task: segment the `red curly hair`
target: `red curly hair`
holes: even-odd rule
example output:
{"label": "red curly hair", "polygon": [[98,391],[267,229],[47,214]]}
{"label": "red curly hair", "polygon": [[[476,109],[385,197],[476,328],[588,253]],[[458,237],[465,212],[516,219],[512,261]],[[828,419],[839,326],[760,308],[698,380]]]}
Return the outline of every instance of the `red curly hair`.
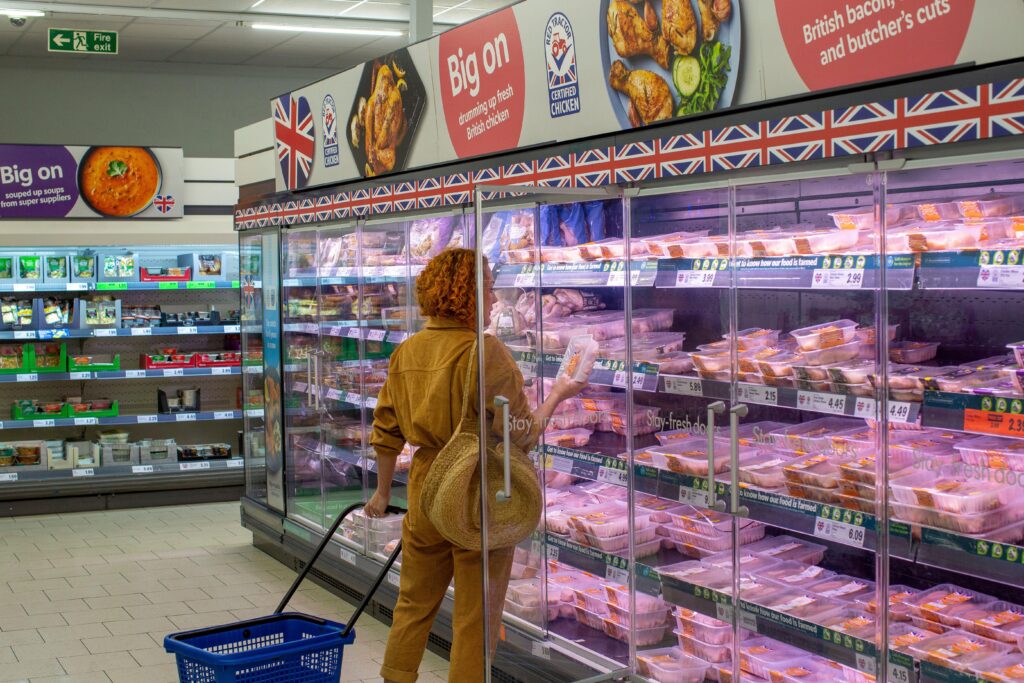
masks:
{"label": "red curly hair", "polygon": [[[477,293],[476,288],[476,255],[473,250],[458,248],[445,250],[430,260],[416,282],[416,295],[422,314],[426,316],[454,320],[472,326],[476,324]],[[486,267],[487,260],[485,256],[484,261]]]}

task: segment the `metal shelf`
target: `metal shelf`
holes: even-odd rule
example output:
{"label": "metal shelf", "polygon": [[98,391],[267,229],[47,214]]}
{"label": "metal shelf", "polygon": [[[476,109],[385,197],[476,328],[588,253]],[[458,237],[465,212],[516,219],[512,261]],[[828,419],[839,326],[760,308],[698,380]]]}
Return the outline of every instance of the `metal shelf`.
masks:
{"label": "metal shelf", "polygon": [[[236,376],[242,374],[242,368],[237,366],[229,367],[124,370],[114,371],[86,371],[63,373],[25,373],[0,375],[0,384],[9,383],[110,380],[176,377]],[[245,373],[262,372],[262,366],[246,366]]]}
{"label": "metal shelf", "polygon": [[99,283],[44,283],[40,284],[28,283],[0,284],[0,293],[14,292],[21,293],[36,292],[43,293],[66,292],[101,292],[124,291],[167,291],[190,290],[225,289],[240,289],[240,280],[232,281],[185,281],[163,282],[121,282]]}
{"label": "metal shelf", "polygon": [[[223,411],[208,411],[166,414],[122,415],[111,417],[87,417],[0,421],[0,430],[53,428],[57,427],[133,425],[199,422],[242,419],[243,410],[225,410]],[[263,409],[249,409],[244,412],[247,417],[263,416]]]}
{"label": "metal shelf", "polygon": [[184,472],[207,471],[218,471],[240,469],[245,466],[242,457],[237,458],[153,464],[113,465],[85,468],[54,470],[37,470],[29,468],[0,468],[0,487],[13,483],[38,482],[50,482],[87,479],[97,480],[112,477],[139,477]]}
{"label": "metal shelf", "polygon": [[21,341],[70,339],[81,338],[187,336],[236,334],[240,333],[240,325],[236,324],[223,325],[162,327],[127,328],[129,329],[116,328],[72,329],[66,328],[42,330],[0,331],[0,341],[16,340]]}

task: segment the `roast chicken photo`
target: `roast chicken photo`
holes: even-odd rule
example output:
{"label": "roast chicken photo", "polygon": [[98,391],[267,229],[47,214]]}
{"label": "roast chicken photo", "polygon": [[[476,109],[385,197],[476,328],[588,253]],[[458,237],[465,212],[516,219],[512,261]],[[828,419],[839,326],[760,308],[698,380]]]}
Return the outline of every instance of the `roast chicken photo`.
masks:
{"label": "roast chicken photo", "polygon": [[625,96],[624,107],[626,117],[633,128],[682,116],[710,111],[717,107],[729,82],[733,46],[724,44],[719,36],[721,25],[736,16],[729,38],[739,44],[738,8],[733,12],[733,0],[606,0],[605,24],[610,45],[614,52],[607,55],[608,83],[612,90]]}

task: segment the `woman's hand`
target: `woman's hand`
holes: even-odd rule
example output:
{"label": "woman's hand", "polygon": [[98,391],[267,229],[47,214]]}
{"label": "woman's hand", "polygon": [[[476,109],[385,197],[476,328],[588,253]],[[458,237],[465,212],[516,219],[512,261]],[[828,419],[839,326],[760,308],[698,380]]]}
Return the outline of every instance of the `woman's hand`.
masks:
{"label": "woman's hand", "polygon": [[560,402],[577,395],[589,384],[586,382],[578,381],[571,378],[567,375],[561,375],[556,379],[551,388],[550,395]]}
{"label": "woman's hand", "polygon": [[390,503],[390,492],[383,492],[378,488],[364,507],[364,512],[368,518],[379,518],[385,516],[387,512],[387,508]]}

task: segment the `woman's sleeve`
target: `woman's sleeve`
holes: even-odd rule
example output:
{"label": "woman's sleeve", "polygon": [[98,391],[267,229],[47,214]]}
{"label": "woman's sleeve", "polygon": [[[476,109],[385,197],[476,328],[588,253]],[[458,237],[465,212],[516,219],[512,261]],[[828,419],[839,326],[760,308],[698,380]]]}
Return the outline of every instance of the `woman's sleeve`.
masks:
{"label": "woman's sleeve", "polygon": [[395,355],[393,355],[390,364],[388,376],[378,396],[377,405],[374,411],[374,418],[370,442],[376,452],[380,456],[397,456],[405,446],[406,439],[402,433],[398,422],[391,391],[394,374]]}
{"label": "woman's sleeve", "polygon": [[488,412],[492,425],[492,433],[499,437],[503,436],[503,426],[502,413],[494,408],[494,396],[505,396],[510,403],[511,440],[521,449],[528,451],[536,445],[542,431],[542,426],[536,422],[524,391],[524,380],[519,369],[507,348],[501,341],[490,335],[485,335],[485,382]]}

